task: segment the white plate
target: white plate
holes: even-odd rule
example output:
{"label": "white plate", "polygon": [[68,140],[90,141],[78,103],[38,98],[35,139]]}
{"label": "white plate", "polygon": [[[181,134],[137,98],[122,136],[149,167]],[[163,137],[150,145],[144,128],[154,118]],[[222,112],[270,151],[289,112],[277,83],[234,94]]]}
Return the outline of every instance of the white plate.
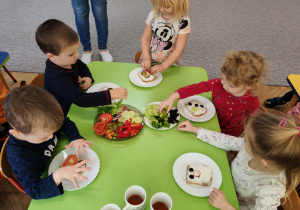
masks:
{"label": "white plate", "polygon": [[[121,87],[113,83],[107,82],[101,82],[103,83],[99,83],[95,84],[89,88],[86,92],[89,93],[91,93],[103,91],[105,90],[100,90],[105,87],[114,89],[117,88]],[[118,102],[122,99],[114,99],[113,98],[112,103],[117,102]]]}
{"label": "white plate", "polygon": [[129,77],[130,81],[134,84],[141,87],[152,87],[156,86],[161,83],[163,77],[161,73],[157,73],[155,74],[156,78],[154,81],[150,82],[143,82],[138,75],[138,72],[140,72],[144,70],[143,66],[135,69],[130,72]]}
{"label": "white plate", "polygon": [[[94,180],[98,173],[100,168],[100,161],[97,155],[94,151],[87,148],[85,148],[86,153],[88,154],[83,154],[80,149],[79,155],[82,160],[88,159],[89,160],[86,164],[86,167],[91,167],[91,171],[85,171],[81,174],[89,179],[87,180],[76,179],[80,189],[87,186],[89,184]],[[62,151],[55,156],[50,164],[48,171],[49,176],[50,175],[55,171],[60,168],[61,165],[65,162],[66,158],[70,155],[76,155],[76,152],[75,147],[71,147]],[[77,190],[72,182],[69,180],[63,179],[62,183],[64,190],[69,191]]]}
{"label": "white plate", "polygon": [[[168,128],[157,128],[159,129],[152,127],[153,126],[149,123],[149,119],[144,116],[144,119],[145,123],[147,126],[156,130],[167,130],[172,128],[178,124],[179,123],[170,124],[170,127]],[[142,114],[145,110],[145,107],[148,105],[154,104],[158,104],[158,105],[162,102],[154,102],[147,104],[142,110]],[[180,118],[180,113],[178,112],[179,116],[176,118],[179,122]],[[176,109],[173,105],[172,110]]]}
{"label": "white plate", "polygon": [[[209,120],[214,116],[216,112],[215,107],[211,101],[206,98],[201,96],[196,95],[184,99],[180,99],[178,102],[177,107],[180,114],[184,117],[192,121],[199,122],[203,122]],[[193,115],[186,109],[185,104],[193,100],[196,100],[200,102],[206,107],[207,111],[204,115],[197,117]]]}
{"label": "white plate", "polygon": [[[177,158],[173,166],[173,175],[175,180],[181,189],[190,194],[198,197],[202,197],[209,196],[210,193],[213,187],[219,189],[221,185],[222,181],[222,175],[220,169],[216,163],[210,158],[208,156],[198,153],[186,153]],[[213,177],[211,185],[207,186],[202,186],[194,184],[190,184],[186,183],[186,171],[187,165],[191,165],[189,164],[196,165],[202,164],[211,168]]]}

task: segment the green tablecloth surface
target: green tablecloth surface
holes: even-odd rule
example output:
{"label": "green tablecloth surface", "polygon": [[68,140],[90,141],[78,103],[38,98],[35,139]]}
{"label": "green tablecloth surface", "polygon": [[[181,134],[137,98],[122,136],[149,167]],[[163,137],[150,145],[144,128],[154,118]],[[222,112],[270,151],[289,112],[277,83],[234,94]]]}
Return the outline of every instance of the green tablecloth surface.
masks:
{"label": "green tablecloth surface", "polygon": [[[147,196],[145,209],[150,209],[150,199],[156,192],[164,192],[170,195],[173,201],[173,210],[216,209],[208,203],[208,197],[198,197],[188,194],[179,187],[175,181],[173,175],[173,164],[178,157],[186,153],[195,152],[206,155],[215,161],[220,168],[222,175],[223,181],[220,189],[224,191],[227,199],[234,207],[239,208],[230,170],[225,151],[214,147],[197,139],[195,134],[178,131],[176,127],[168,130],[162,131],[155,130],[145,126],[141,133],[134,138],[126,141],[117,142],[113,142],[97,136],[93,130],[93,124],[97,108],[81,108],[73,104],[68,115],[71,120],[75,122],[82,136],[93,143],[92,149],[98,154],[100,161],[100,170],[95,180],[86,187],[76,191],[65,191],[63,195],[54,198],[43,200],[32,200],[29,210],[82,209],[100,209],[105,205],[109,203],[117,204],[122,209],[125,205],[124,194],[127,188],[133,185],[140,185],[146,190]],[[122,87],[126,87],[128,91],[128,99],[123,100],[123,104],[129,104],[141,110],[146,105],[151,102],[163,100],[179,88],[184,86],[202,81],[207,81],[207,76],[206,72],[203,68],[195,67],[171,67],[164,72],[162,81],[158,86],[147,88],[139,87],[130,82],[129,77],[129,73],[134,69],[139,67],[139,64],[119,63],[115,62],[111,63],[97,61],[89,64],[89,67],[95,80],[94,84],[105,82],[112,82]],[[221,132],[216,114],[211,120],[199,123],[192,122],[194,125]],[[68,142],[66,137],[62,136],[54,153],[53,157],[62,150]],[[211,100],[211,93],[205,93],[200,95]],[[181,116],[180,122],[187,120]],[[173,104],[177,106],[177,101]]]}

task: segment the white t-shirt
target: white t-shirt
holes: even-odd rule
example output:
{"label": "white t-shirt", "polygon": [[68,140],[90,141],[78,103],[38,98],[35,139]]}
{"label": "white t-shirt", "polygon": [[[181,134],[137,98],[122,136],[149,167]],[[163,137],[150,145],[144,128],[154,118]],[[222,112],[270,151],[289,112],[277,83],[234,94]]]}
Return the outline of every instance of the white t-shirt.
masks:
{"label": "white t-shirt", "polygon": [[244,139],[208,130],[199,127],[197,137],[203,141],[219,148],[224,149],[227,151],[239,151],[237,156],[232,163],[231,168],[232,175],[240,207],[241,210],[251,209],[268,210],[277,210],[277,208],[280,204],[280,199],[284,196],[286,189],[286,179],[285,172],[281,171],[277,173],[270,173],[257,171],[249,167],[248,162],[252,159],[250,155],[246,152],[244,145]]}
{"label": "white t-shirt", "polygon": [[[152,39],[150,45],[151,59],[157,62],[161,63],[166,60],[173,50],[174,50],[176,41],[178,34],[185,34],[191,32],[190,21],[189,16],[183,17],[180,20],[173,23],[171,22],[174,19],[166,20],[162,17],[160,12],[155,18],[153,11],[151,11],[148,16],[145,22],[152,30]],[[176,62],[177,65],[181,66],[181,56]]]}

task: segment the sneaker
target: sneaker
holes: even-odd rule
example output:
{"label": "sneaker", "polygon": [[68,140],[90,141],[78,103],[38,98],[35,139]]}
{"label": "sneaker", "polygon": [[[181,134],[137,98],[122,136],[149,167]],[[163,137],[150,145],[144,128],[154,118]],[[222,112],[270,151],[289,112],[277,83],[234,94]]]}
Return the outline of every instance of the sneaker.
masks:
{"label": "sneaker", "polygon": [[93,53],[83,53],[81,59],[81,61],[87,65],[91,62],[92,54]]}
{"label": "sneaker", "polygon": [[111,55],[108,50],[103,52],[102,53],[99,49],[99,52],[101,56],[103,61],[106,62],[112,62],[113,61],[113,57]]}

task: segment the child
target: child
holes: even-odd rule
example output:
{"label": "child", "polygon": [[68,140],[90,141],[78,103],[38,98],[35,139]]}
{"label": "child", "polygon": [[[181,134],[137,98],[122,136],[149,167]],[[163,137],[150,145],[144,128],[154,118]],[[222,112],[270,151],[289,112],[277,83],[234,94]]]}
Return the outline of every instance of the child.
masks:
{"label": "child", "polygon": [[[245,128],[245,134],[244,139],[231,136],[200,128],[194,127],[189,121],[185,121],[179,124],[178,130],[196,133],[198,138],[205,142],[222,149],[229,150],[239,151],[236,159],[232,162],[231,169],[233,180],[239,201],[240,209],[276,209],[280,204],[280,199],[288,196],[291,191],[299,184],[300,174],[300,129],[296,124],[294,120],[282,113],[263,113],[250,119]],[[222,209],[234,209],[228,202],[223,192],[214,188],[209,197],[209,201],[214,207]],[[214,140],[217,136],[218,141]]]}
{"label": "child", "polygon": [[149,69],[152,63],[154,65],[151,69],[152,73],[162,72],[172,65],[181,65],[181,56],[184,50],[188,38],[188,34],[191,32],[190,21],[188,14],[190,5],[188,0],[151,0],[154,9],[149,13],[141,40],[142,55],[139,62],[141,66],[146,69]]}
{"label": "child", "polygon": [[[85,160],[73,166],[68,166],[57,169],[54,173],[45,178],[40,178],[45,170],[57,143],[57,132],[61,127],[64,120],[63,112],[55,97],[45,90],[36,86],[30,85],[19,87],[14,89],[8,93],[3,103],[4,113],[8,123],[12,126],[7,144],[7,154],[9,163],[15,175],[27,194],[33,199],[42,199],[49,198],[63,194],[63,188],[61,183],[63,179],[68,179],[72,181],[76,188],[79,188],[75,178],[86,180],[88,178],[81,176],[81,172],[90,170],[90,167],[80,168],[89,160]],[[67,147],[75,146],[77,152],[81,148],[85,154],[84,146],[89,147],[90,142],[81,139],[72,141]]]}
{"label": "child", "polygon": [[84,139],[80,135],[75,125],[67,116],[70,108],[73,103],[81,107],[91,107],[111,104],[111,100],[116,99],[127,99],[127,91],[124,87],[92,93],[86,93],[82,91],[88,89],[93,81],[92,75],[86,65],[82,61],[78,59],[79,53],[78,54],[79,40],[77,33],[71,28],[64,23],[58,20],[50,19],[41,24],[36,31],[36,41],[41,50],[47,55],[48,59],[46,63],[44,82],[44,88],[54,95],[62,107],[65,117],[64,126],[69,127],[73,132],[67,132],[67,135],[70,140],[79,139]]}
{"label": "child", "polygon": [[7,88],[5,86],[0,79],[0,152],[3,145],[3,143],[6,139],[8,135],[9,127],[9,125],[6,120],[4,115],[2,103],[6,96],[8,92]]}
{"label": "child", "polygon": [[174,100],[187,98],[187,97],[206,92],[212,91],[213,104],[215,105],[218,118],[220,124],[221,132],[229,135],[238,136],[243,132],[243,122],[253,113],[261,107],[257,96],[253,95],[252,90],[256,89],[260,82],[263,81],[267,71],[266,61],[262,55],[256,53],[245,51],[233,51],[226,54],[224,63],[221,69],[221,77],[223,78],[212,79],[206,82],[202,82],[181,88],[166,99],[159,105],[159,113],[165,107],[167,107],[167,113],[173,105]]}

